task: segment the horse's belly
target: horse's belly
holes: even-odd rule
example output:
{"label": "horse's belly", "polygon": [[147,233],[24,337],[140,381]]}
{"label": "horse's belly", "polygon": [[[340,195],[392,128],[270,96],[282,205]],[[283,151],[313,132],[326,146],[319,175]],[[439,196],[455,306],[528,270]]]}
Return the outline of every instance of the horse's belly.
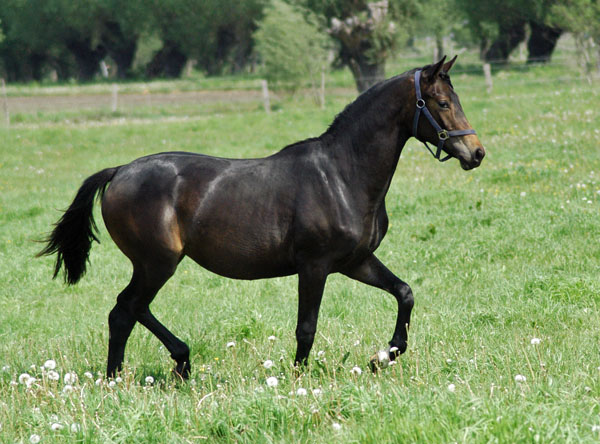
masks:
{"label": "horse's belly", "polygon": [[276,248],[258,245],[250,242],[237,242],[231,240],[223,241],[218,238],[204,238],[199,246],[189,246],[185,248],[185,254],[187,255],[201,266],[217,274],[234,279],[256,279],[286,276],[296,273],[294,265],[282,247]]}

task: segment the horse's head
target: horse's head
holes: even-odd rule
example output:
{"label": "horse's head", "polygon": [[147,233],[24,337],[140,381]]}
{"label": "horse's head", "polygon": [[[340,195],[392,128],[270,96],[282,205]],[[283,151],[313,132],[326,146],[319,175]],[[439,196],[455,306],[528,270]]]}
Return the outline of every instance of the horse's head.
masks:
{"label": "horse's head", "polygon": [[[413,128],[413,135],[423,142],[430,142],[438,147],[435,157],[439,159],[442,149],[450,156],[458,159],[463,169],[468,170],[479,166],[485,155],[485,151],[479,139],[470,125],[464,113],[458,97],[452,86],[448,73],[455,61],[457,56],[445,63],[445,56],[438,63],[426,66],[415,73],[415,93],[417,101],[417,105]],[[417,86],[420,90],[420,95],[416,90]]]}

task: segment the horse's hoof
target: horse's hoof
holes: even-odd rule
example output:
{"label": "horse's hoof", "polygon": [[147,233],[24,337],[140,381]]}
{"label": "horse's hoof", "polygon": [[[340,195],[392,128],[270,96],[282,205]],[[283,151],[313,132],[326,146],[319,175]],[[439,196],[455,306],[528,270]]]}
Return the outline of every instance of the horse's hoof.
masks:
{"label": "horse's hoof", "polygon": [[377,373],[377,371],[387,368],[390,364],[390,351],[381,350],[371,357],[369,364],[370,369],[373,373]]}
{"label": "horse's hoof", "polygon": [[180,363],[172,370],[173,374],[180,378],[180,379],[185,380],[189,379],[191,368],[190,364],[186,361],[187,362]]}

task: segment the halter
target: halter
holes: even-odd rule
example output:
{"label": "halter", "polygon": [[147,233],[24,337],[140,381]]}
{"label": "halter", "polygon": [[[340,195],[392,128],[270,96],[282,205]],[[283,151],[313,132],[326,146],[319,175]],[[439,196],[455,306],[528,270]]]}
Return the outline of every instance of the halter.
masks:
{"label": "halter", "polygon": [[417,128],[421,111],[423,113],[434,128],[437,134],[439,139],[436,153],[430,148],[426,141],[422,141],[433,157],[442,162],[449,160],[453,156],[449,154],[441,160],[440,156],[446,140],[454,136],[461,136],[473,134],[477,134],[474,129],[448,131],[442,128],[435,120],[426,106],[425,102],[422,98],[420,84],[421,70],[417,70],[414,77],[417,101],[416,102],[416,111],[413,123],[413,136],[417,138]]}

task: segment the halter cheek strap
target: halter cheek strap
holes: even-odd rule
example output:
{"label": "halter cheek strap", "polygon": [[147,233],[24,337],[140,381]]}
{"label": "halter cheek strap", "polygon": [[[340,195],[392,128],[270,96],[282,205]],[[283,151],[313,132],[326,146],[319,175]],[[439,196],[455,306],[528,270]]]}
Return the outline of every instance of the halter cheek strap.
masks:
{"label": "halter cheek strap", "polygon": [[445,158],[440,158],[446,139],[447,141],[450,137],[476,134],[476,131],[472,129],[447,131],[440,126],[433,117],[427,107],[422,97],[420,85],[421,70],[417,70],[414,77],[417,101],[416,102],[416,110],[413,122],[413,136],[417,138],[417,129],[420,116],[422,112],[434,128],[437,134],[439,139],[435,154],[426,141],[422,141],[433,157],[442,162],[449,160],[453,155],[448,154]]}

